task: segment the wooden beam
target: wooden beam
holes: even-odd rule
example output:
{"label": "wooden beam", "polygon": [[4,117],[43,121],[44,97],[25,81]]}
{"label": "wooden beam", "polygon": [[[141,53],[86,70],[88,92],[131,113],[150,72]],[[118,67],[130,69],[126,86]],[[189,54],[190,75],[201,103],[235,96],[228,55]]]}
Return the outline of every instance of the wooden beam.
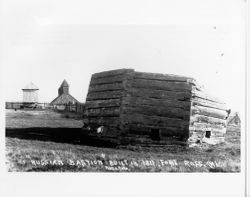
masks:
{"label": "wooden beam", "polygon": [[192,105],[197,106],[195,105],[206,107],[217,109],[226,111],[227,110],[228,110],[224,104],[222,104],[214,102],[200,98],[196,97],[194,98],[192,98]]}
{"label": "wooden beam", "polygon": [[140,79],[134,79],[132,83],[132,87],[141,88],[151,89],[156,90],[176,91],[177,92],[181,91],[182,92],[187,92],[185,91],[191,92],[192,88],[192,85],[187,83],[188,82],[183,82],[165,81],[156,80]]}
{"label": "wooden beam", "polygon": [[89,92],[87,96],[87,100],[86,98],[87,101],[96,100],[114,99],[116,99],[120,98],[124,95],[124,91],[118,90],[113,90],[115,91],[111,91],[97,92]]}
{"label": "wooden beam", "polygon": [[212,126],[210,127],[209,125],[205,126],[206,125],[199,125],[201,126],[195,125],[197,126],[190,126],[189,128],[190,132],[194,132],[198,133],[200,132],[203,136],[204,134],[204,132],[207,131],[211,131],[217,133],[221,133],[225,134],[226,132],[226,128],[216,128]]}
{"label": "wooden beam", "polygon": [[127,77],[127,75],[121,74],[119,75],[118,75],[102,78],[91,78],[90,85],[91,86],[101,84],[99,85],[104,84],[111,84],[120,82],[120,83],[124,81]]}
{"label": "wooden beam", "polygon": [[121,106],[121,99],[110,99],[106,100],[101,100],[87,101],[85,105],[86,107],[86,109],[91,108],[98,108],[113,107],[117,107]]}
{"label": "wooden beam", "polygon": [[193,78],[181,76],[168,74],[163,74],[151,73],[139,72],[135,72],[134,77],[138,79],[151,79],[167,81],[185,82],[189,82],[196,81]]}
{"label": "wooden beam", "polygon": [[216,109],[200,106],[192,106],[191,109],[191,115],[199,114],[200,115],[208,116],[221,119],[226,119],[228,114],[226,111]]}
{"label": "wooden beam", "polygon": [[120,107],[113,107],[109,108],[96,108],[92,109],[90,108],[86,109],[86,115],[89,117],[101,117],[110,116],[112,117],[117,116],[117,118],[120,114]]}
{"label": "wooden beam", "polygon": [[141,114],[149,116],[155,116],[164,117],[181,119],[189,121],[190,117],[190,112],[179,108],[170,107],[162,106],[150,106],[134,105],[131,105],[127,106],[123,106],[122,109],[123,109],[122,112],[125,113],[137,114]]}
{"label": "wooden beam", "polygon": [[150,116],[144,115],[137,113],[133,113],[131,114],[126,114],[124,118],[125,122],[126,120],[125,124],[132,124],[130,123],[143,124],[152,126],[163,127],[175,127],[184,129],[189,127],[189,121],[178,119],[164,117],[154,116]]}
{"label": "wooden beam", "polygon": [[116,83],[106,84],[90,85],[89,88],[88,92],[98,92],[107,91],[116,90],[120,90],[124,89],[123,83],[119,83],[115,82]]}
{"label": "wooden beam", "polygon": [[195,123],[191,126],[194,128],[196,128],[196,130],[207,130],[211,131],[216,130],[222,130],[226,127],[225,126],[214,124],[207,123],[203,123],[193,122]]}
{"label": "wooden beam", "polygon": [[93,74],[92,77],[93,79],[100,78],[110,77],[113,76],[130,73],[132,73],[135,71],[132,69],[115,69],[117,70],[113,70],[101,72]]}
{"label": "wooden beam", "polygon": [[159,129],[160,135],[161,136],[183,136],[188,135],[188,129],[182,129],[174,127],[166,127],[150,126],[142,124],[135,124],[131,123],[129,126],[129,133],[132,134],[143,135],[147,135],[149,138],[151,134],[151,129]]}
{"label": "wooden beam", "polygon": [[86,119],[86,123],[90,125],[97,126],[103,126],[112,127],[116,127],[118,128],[120,124],[120,118],[118,117],[100,117],[102,118],[98,117],[89,117]]}
{"label": "wooden beam", "polygon": [[149,106],[169,107],[179,108],[184,110],[186,111],[190,111],[191,103],[189,102],[175,100],[156,98],[148,98],[144,96],[139,97],[133,96],[126,96],[122,101],[123,105],[132,105],[132,106],[136,105],[141,105],[146,107]]}
{"label": "wooden beam", "polygon": [[149,98],[162,99],[166,99],[180,101],[190,101],[191,97],[191,92],[179,92],[169,91],[159,90],[155,90],[140,88],[131,88],[128,92],[133,98],[133,96],[140,97]]}
{"label": "wooden beam", "polygon": [[225,127],[226,125],[226,120],[212,117],[208,116],[201,115],[197,114],[196,114],[190,117],[190,124],[195,123],[193,122],[203,123],[207,123],[211,124],[220,125]]}
{"label": "wooden beam", "polygon": [[209,95],[204,92],[195,90],[193,90],[192,93],[192,98],[194,98],[194,99],[198,97],[198,98],[210,101],[211,102],[217,103],[225,105],[225,103],[224,103],[218,99],[213,97]]}

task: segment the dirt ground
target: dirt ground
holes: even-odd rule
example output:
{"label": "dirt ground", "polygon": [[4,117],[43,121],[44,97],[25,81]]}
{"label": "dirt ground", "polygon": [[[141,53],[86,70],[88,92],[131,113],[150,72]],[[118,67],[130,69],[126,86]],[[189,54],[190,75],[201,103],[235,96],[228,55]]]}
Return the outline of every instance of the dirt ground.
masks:
{"label": "dirt ground", "polygon": [[163,148],[131,146],[111,148],[103,147],[99,144],[85,144],[79,141],[79,137],[82,125],[81,116],[71,113],[59,113],[52,111],[22,111],[6,110],[6,166],[8,171],[33,171],[72,172],[240,172],[240,129],[237,127],[229,127],[225,143],[217,145],[205,145],[190,148],[176,145],[170,145]]}

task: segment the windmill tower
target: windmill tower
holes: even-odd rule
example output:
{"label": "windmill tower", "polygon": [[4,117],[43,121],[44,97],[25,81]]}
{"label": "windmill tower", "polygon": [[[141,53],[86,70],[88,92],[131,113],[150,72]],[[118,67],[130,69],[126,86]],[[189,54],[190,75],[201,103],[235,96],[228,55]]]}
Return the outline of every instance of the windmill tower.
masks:
{"label": "windmill tower", "polygon": [[38,103],[38,92],[39,88],[31,82],[28,84],[22,89],[23,93],[23,103],[26,104],[33,104]]}

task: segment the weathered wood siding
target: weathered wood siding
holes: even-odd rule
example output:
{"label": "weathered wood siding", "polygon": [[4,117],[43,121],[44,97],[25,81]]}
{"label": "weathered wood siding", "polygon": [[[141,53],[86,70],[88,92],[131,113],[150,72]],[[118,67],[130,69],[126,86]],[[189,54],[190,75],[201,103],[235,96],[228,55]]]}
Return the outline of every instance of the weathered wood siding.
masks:
{"label": "weathered wood siding", "polygon": [[[189,142],[205,141],[209,141],[215,143],[222,142],[224,139],[226,131],[226,121],[228,117],[228,111],[224,103],[215,98],[213,98],[202,91],[197,89],[196,86],[193,86],[192,91],[191,107],[190,120],[190,128],[189,126],[190,135]],[[206,132],[209,132],[209,136],[206,136]]]}
{"label": "weathered wood siding", "polygon": [[[121,118],[124,129],[131,137],[131,139],[138,139],[138,135],[141,142],[150,143],[163,143],[167,138],[172,137],[183,139],[188,137],[189,132],[190,104],[192,85],[192,78],[180,77],[172,75],[166,75],[149,73],[133,72],[130,76],[125,88],[126,94],[122,101],[122,106],[121,110],[122,114]],[[157,140],[151,139],[151,134],[153,129],[159,129],[159,139]]]}
{"label": "weathered wood siding", "polygon": [[37,103],[38,101],[38,90],[23,90],[23,102],[26,103]]}
{"label": "weathered wood siding", "polygon": [[114,138],[120,135],[122,131],[121,118],[120,120],[121,115],[121,111],[122,99],[126,94],[125,89],[125,84],[129,77],[128,73],[134,72],[130,69],[121,69],[117,70],[109,71],[93,74],[90,83],[88,93],[86,101],[85,112],[86,117],[84,121],[93,128],[97,128],[103,126],[107,128],[102,135],[106,137]]}
{"label": "weathered wood siding", "polygon": [[117,70],[109,71],[93,74],[90,82],[85,109],[85,122],[92,128],[96,129],[102,126],[106,127],[100,135],[94,131],[91,135],[96,135],[104,139],[122,142],[126,141],[127,143],[162,144],[170,143],[177,139],[177,141],[188,141],[193,142],[202,141],[206,135],[206,131],[211,131],[211,139],[223,139],[226,131],[226,119],[228,114],[224,104],[217,100],[205,94],[201,88],[194,79],[182,76],[170,75],[136,72],[131,69],[121,69]]}

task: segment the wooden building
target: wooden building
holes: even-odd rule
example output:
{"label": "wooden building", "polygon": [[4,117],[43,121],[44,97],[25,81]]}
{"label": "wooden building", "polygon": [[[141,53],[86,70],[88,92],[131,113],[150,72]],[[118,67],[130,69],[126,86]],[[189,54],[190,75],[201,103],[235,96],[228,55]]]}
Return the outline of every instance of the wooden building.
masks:
{"label": "wooden building", "polygon": [[19,109],[23,108],[23,103],[21,102],[5,102],[5,109]]}
{"label": "wooden building", "polygon": [[225,104],[205,94],[202,89],[193,78],[166,74],[160,74],[137,72],[132,69],[121,69],[97,73],[92,75],[86,100],[85,110],[84,127],[89,129],[82,130],[84,134],[117,143],[160,144],[167,144],[175,142],[188,142],[192,143],[203,142],[210,142],[217,143],[223,141],[226,133],[226,121],[228,114]]}
{"label": "wooden building", "polygon": [[23,93],[23,103],[26,104],[33,104],[38,103],[38,92],[39,88],[31,82],[28,84],[22,89]]}
{"label": "wooden building", "polygon": [[80,102],[74,98],[74,97],[70,95],[69,90],[69,85],[67,81],[65,80],[64,80],[58,90],[58,95],[50,104],[55,108],[59,110],[63,110],[65,109],[67,105],[73,105]]}
{"label": "wooden building", "polygon": [[241,124],[241,120],[239,115],[238,112],[233,112],[235,113],[231,113],[228,119],[227,124],[227,125],[234,126],[239,126],[240,128]]}

